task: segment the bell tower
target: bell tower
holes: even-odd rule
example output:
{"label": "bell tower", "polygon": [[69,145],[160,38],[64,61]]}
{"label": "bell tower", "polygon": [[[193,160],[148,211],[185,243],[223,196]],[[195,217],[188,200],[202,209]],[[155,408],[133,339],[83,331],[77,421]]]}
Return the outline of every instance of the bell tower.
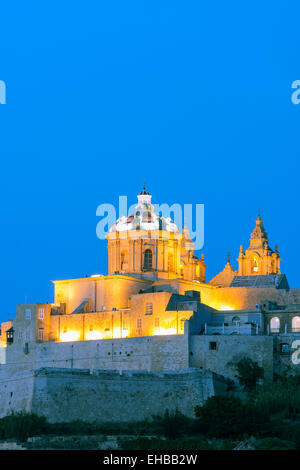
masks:
{"label": "bell tower", "polygon": [[250,238],[250,247],[244,252],[242,244],[241,246],[238,261],[239,264],[238,275],[242,276],[257,275],[280,274],[280,261],[281,259],[279,255],[278,246],[275,247],[275,250],[272,250],[269,245],[268,235],[264,228],[262,218],[258,215],[255,226]]}

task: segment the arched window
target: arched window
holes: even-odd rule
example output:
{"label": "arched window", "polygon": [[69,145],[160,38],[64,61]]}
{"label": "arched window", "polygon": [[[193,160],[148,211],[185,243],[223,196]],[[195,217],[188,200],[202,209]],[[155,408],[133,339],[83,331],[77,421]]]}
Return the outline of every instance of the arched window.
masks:
{"label": "arched window", "polygon": [[236,316],[232,318],[232,323],[237,324],[241,323],[240,322],[240,317]]}
{"label": "arched window", "polygon": [[294,318],[293,316],[292,323],[292,331],[295,332],[300,332],[300,318],[299,316],[295,316]]}
{"label": "arched window", "polygon": [[258,271],[258,262],[256,258],[255,257],[252,261],[252,271],[255,273],[259,272]]}
{"label": "arched window", "polygon": [[152,267],[152,251],[150,249],[146,249],[144,253],[144,269],[147,270],[151,269]]}
{"label": "arched window", "polygon": [[122,250],[121,257],[121,271],[125,270],[127,268],[128,262],[128,253],[125,249],[123,252]]}
{"label": "arched window", "polygon": [[277,317],[272,317],[270,321],[270,331],[274,333],[279,333],[280,331],[280,319]]}

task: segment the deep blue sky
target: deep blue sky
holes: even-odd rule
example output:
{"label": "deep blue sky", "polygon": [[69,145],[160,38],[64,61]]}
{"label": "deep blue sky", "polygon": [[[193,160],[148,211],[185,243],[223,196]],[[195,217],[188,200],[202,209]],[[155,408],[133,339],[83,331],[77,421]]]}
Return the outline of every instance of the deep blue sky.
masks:
{"label": "deep blue sky", "polygon": [[0,52],[0,79],[7,83],[7,105],[0,105],[1,208],[0,256],[1,321],[14,314],[16,303],[42,301],[52,301],[53,290],[50,280],[82,276],[107,271],[106,243],[96,238],[96,207],[103,202],[116,203],[119,195],[127,195],[133,204],[145,180],[154,202],[205,203],[205,253],[208,280],[224,267],[227,251],[232,251],[235,267],[240,244],[246,246],[260,207],[272,247],[278,243],[282,259],[282,271],[286,273],[292,287],[300,286],[299,272],[300,258],[299,233],[300,107],[291,103],[291,83],[300,77],[299,2],[248,2],[108,1],[12,1],[1,4]]}

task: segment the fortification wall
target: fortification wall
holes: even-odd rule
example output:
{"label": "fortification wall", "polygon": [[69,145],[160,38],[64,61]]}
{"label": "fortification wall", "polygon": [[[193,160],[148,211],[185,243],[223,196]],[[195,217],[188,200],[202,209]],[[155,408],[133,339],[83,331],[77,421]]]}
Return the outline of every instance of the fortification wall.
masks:
{"label": "fortification wall", "polygon": [[32,401],[34,386],[34,373],[31,371],[24,371],[17,373],[12,376],[1,373],[0,378],[0,418],[12,413],[21,411],[28,412],[32,412]]}
{"label": "fortification wall", "polygon": [[226,385],[223,379],[210,372],[193,369],[187,369],[180,371],[156,372],[156,373],[125,371],[121,374],[115,371],[99,371],[60,369],[45,368],[27,373],[17,379],[0,381],[0,390],[5,396],[1,399],[0,418],[12,411],[31,411],[41,416],[45,416],[50,422],[68,422],[74,420],[112,422],[128,422],[149,419],[156,414],[163,414],[166,409],[175,411],[176,408],[188,416],[194,416],[194,407],[204,402],[208,397],[217,393],[225,393]]}
{"label": "fortification wall", "polygon": [[188,335],[173,335],[171,336],[161,336],[141,337],[96,341],[57,342],[29,343],[27,351],[22,345],[11,345],[6,348],[6,365],[0,365],[1,368],[12,374],[19,370],[27,370],[45,367],[68,368],[75,368],[113,370],[175,370],[188,368]]}
{"label": "fortification wall", "polygon": [[191,335],[189,346],[189,366],[206,369],[222,375],[231,379],[235,379],[236,370],[233,364],[245,356],[250,357],[253,361],[257,361],[260,366],[264,368],[266,381],[272,381],[273,375],[273,337],[271,336],[214,335]]}

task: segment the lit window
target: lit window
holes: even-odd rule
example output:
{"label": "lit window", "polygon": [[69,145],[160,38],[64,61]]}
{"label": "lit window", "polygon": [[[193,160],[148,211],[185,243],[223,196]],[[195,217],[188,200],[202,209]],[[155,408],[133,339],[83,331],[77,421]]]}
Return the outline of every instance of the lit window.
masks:
{"label": "lit window", "polygon": [[26,309],[25,312],[25,319],[27,320],[31,320],[31,311],[30,309]]}
{"label": "lit window", "polygon": [[153,304],[148,302],[147,304],[146,302],[145,311],[145,315],[152,315],[153,313]]}
{"label": "lit window", "polygon": [[137,319],[137,327],[138,329],[142,328],[142,319]]}
{"label": "lit window", "polygon": [[145,270],[152,269],[152,251],[150,249],[146,249],[144,253],[144,268]]}
{"label": "lit window", "polygon": [[38,318],[42,320],[44,319],[44,308],[39,308],[38,314]]}
{"label": "lit window", "polygon": [[182,331],[184,331],[184,326],[186,319],[181,319],[180,322],[180,331],[184,332]]}
{"label": "lit window", "polygon": [[254,258],[253,260],[252,269],[253,267],[253,272],[258,272],[258,262],[256,258]]}
{"label": "lit window", "polygon": [[293,316],[292,323],[292,331],[295,332],[300,332],[300,318],[299,316],[295,316],[294,318]]}
{"label": "lit window", "polygon": [[275,333],[279,333],[280,329],[280,321],[278,317],[273,317],[270,321],[270,328],[271,332]]}

